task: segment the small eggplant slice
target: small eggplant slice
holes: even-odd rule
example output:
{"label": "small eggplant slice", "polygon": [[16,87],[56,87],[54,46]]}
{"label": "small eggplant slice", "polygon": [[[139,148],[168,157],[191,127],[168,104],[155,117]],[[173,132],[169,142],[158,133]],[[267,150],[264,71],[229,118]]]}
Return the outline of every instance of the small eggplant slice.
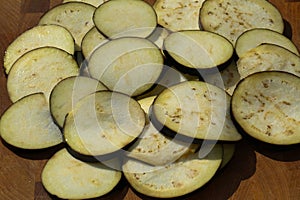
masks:
{"label": "small eggplant slice", "polygon": [[283,145],[295,144],[300,143],[300,109],[299,105],[300,93],[300,78],[290,73],[275,71],[269,71],[265,72],[260,72],[250,75],[241,81],[234,92],[232,98],[231,107],[234,118],[240,127],[248,134],[254,138],[261,141],[272,144]]}

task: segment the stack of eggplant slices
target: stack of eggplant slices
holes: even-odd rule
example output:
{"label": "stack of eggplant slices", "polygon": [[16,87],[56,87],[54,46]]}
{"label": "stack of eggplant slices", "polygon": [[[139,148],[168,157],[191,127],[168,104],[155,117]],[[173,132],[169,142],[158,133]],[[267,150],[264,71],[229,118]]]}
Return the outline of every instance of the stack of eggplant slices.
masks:
{"label": "stack of eggplant slices", "polygon": [[7,48],[4,58],[4,66],[7,77],[7,88],[12,104],[1,117],[0,126],[1,136],[6,143],[21,149],[36,150],[63,145],[44,166],[41,176],[44,187],[52,195],[64,199],[86,199],[100,197],[113,191],[124,176],[135,192],[151,197],[170,198],[186,195],[200,188],[212,179],[233,157],[236,143],[244,136],[276,146],[285,146],[300,143],[300,59],[298,50],[291,40],[283,34],[284,22],[279,10],[266,0],[159,0],[151,3],[140,0],[99,0],[65,1],[43,14],[38,24],[18,36]]}

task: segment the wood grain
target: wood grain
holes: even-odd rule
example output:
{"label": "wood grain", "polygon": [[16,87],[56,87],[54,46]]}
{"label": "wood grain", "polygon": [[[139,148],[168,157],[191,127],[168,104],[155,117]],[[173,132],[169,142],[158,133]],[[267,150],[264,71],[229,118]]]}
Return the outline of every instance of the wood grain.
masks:
{"label": "wood grain", "polygon": [[[257,199],[300,200],[300,145],[288,147],[274,148],[247,138],[238,143],[236,153],[232,161],[221,171],[204,187],[191,194],[179,199],[214,199],[219,200],[230,199],[234,200],[245,199]],[[28,200],[32,199],[41,200],[49,200],[54,199],[43,189],[40,176],[41,170],[48,158],[61,147],[44,150],[40,152],[23,151],[12,147],[6,144],[2,141],[0,144],[0,200]],[[0,60],[1,64],[0,79],[0,115],[6,110],[11,103],[8,97],[6,87],[6,77],[2,66],[4,53],[7,46],[20,34],[29,28],[37,24],[40,16],[47,10],[61,2],[61,0],[16,0],[12,1],[3,1],[0,10],[1,21],[0,38],[0,49],[1,53]],[[270,0],[281,12],[283,17],[287,22],[287,31],[296,45],[300,50],[300,1],[284,0]],[[150,199],[133,191],[128,185],[124,179],[113,192],[99,199],[124,199],[129,200]],[[155,1],[147,1],[152,3]]]}

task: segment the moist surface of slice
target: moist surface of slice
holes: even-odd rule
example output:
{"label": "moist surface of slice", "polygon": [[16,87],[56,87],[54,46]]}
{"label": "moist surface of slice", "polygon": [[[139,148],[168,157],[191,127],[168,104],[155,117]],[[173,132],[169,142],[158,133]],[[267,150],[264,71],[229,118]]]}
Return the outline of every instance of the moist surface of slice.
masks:
{"label": "moist surface of slice", "polygon": [[103,83],[111,90],[134,96],[144,93],[146,90],[150,89],[160,76],[162,72],[164,59],[162,53],[153,43],[146,39],[140,38],[129,37],[127,38],[119,38],[108,42],[96,49],[89,59],[88,69],[91,76]]}
{"label": "moist surface of slice", "polygon": [[90,163],[84,162],[73,157],[66,149],[62,149],[52,156],[47,162],[43,169],[41,177],[43,185],[49,193],[63,199],[87,199],[99,197],[104,195],[112,191],[119,182],[122,176],[121,172],[111,169],[105,165],[101,163]]}
{"label": "moist surface of slice", "polygon": [[242,55],[237,62],[237,68],[241,78],[245,78],[247,76],[256,72],[265,71],[283,71],[295,74],[295,75],[300,76],[300,57],[286,49],[282,47],[272,44],[263,44],[251,50]]}
{"label": "moist surface of slice", "polygon": [[95,11],[93,19],[96,27],[105,35],[109,38],[132,37],[140,37],[145,38],[153,32],[157,25],[157,19],[156,14],[152,6],[147,3],[143,1],[137,0],[132,0],[128,1],[122,0],[116,0],[112,1],[109,1],[99,6]]}
{"label": "moist surface of slice", "polygon": [[219,35],[210,32],[204,31],[181,31],[170,34],[165,40],[164,45],[165,50],[176,62],[185,67],[187,72],[194,72],[194,74],[199,74],[198,70],[215,68],[225,63],[232,57],[234,49],[231,43],[225,38]]}
{"label": "moist surface of slice", "polygon": [[2,139],[11,145],[19,148],[26,149],[41,149],[51,147],[60,144],[63,140],[60,130],[53,121],[49,110],[49,106],[46,97],[41,93],[37,93],[25,97],[10,106],[5,112],[2,116],[0,120],[0,132]]}
{"label": "moist surface of slice", "polygon": [[26,31],[16,38],[7,48],[4,57],[4,64],[5,72],[8,74],[14,62],[24,54],[34,49],[47,46],[51,46],[59,48],[64,50],[71,54],[74,54],[74,40],[72,36],[68,30],[60,26],[54,25],[44,25],[42,26],[36,26]]}
{"label": "moist surface of slice", "polygon": [[129,144],[137,138],[141,133],[145,125],[145,116],[143,111],[137,102],[128,96],[120,93],[105,91],[101,91],[89,95],[85,97],[77,103],[72,111],[67,115],[63,131],[66,142],[73,150],[83,155],[92,156],[101,156],[116,152]]}
{"label": "moist surface of slice", "polygon": [[241,34],[247,30],[255,28],[265,28],[273,30],[283,34],[284,25],[283,20],[280,13],[277,8],[273,6],[270,2],[266,1],[258,0],[225,0],[221,1],[217,0],[208,0],[203,3],[200,12],[200,23],[204,30],[211,31],[222,35],[232,42],[234,46],[236,41]]}
{"label": "moist surface of slice", "polygon": [[279,33],[275,31],[273,31],[269,29],[264,29],[258,28],[256,29],[252,29],[245,32],[241,35],[238,38],[236,42],[235,49],[238,56],[240,57],[245,53],[250,50],[260,45],[265,43],[274,44],[285,48],[289,50],[299,56],[299,53],[296,46],[295,45],[291,40],[282,34]]}
{"label": "moist surface of slice", "polygon": [[300,143],[300,109],[299,105],[300,93],[300,78],[292,74],[284,72],[272,72],[261,72],[250,75],[241,81],[238,85],[233,95],[231,105],[232,112],[235,119],[240,126],[246,133],[255,138],[264,142],[272,144],[285,145]]}
{"label": "moist surface of slice", "polygon": [[45,13],[41,18],[38,24],[56,24],[64,27],[69,30],[75,40],[75,45],[76,43],[75,50],[77,51],[81,51],[81,43],[84,36],[94,25],[92,18],[94,12],[96,8],[90,4],[79,2],[67,2],[69,3],[60,4],[54,7]]}
{"label": "moist surface of slice", "polygon": [[[179,141],[173,138],[167,137],[158,131],[149,120],[146,120],[146,126],[143,132],[139,137],[135,143],[129,148],[127,156],[140,160],[147,163],[151,165],[160,165],[160,166],[164,165],[169,164],[175,161],[183,155],[189,152],[195,152],[199,145]],[[148,118],[148,111],[154,100],[155,96],[151,96],[138,101],[141,106],[146,113]]]}
{"label": "moist surface of slice", "polygon": [[49,99],[50,94],[54,86],[61,80],[67,77],[73,76],[77,76],[79,73],[79,68],[73,56],[62,50],[52,47],[44,47],[37,49],[35,49],[25,54],[15,62],[8,76],[7,84],[7,88],[11,101],[14,102],[23,97],[33,93],[42,92],[45,94],[47,99]]}
{"label": "moist surface of slice", "polygon": [[65,79],[59,82],[53,89],[50,96],[50,110],[53,117],[59,126],[63,127],[66,115],[68,114],[80,99],[88,95],[97,91],[104,90],[108,90],[105,86],[97,80],[86,77],[80,76],[74,76]]}
{"label": "moist surface of slice", "polygon": [[199,81],[186,81],[170,87],[158,95],[153,104],[150,116],[153,124],[157,127],[164,127],[160,132],[173,135],[179,134],[188,137],[187,139],[192,139],[201,140],[205,139],[210,140],[219,140],[236,141],[241,139],[241,135],[237,131],[231,119],[229,105],[230,107],[230,97],[225,92],[225,91],[217,87],[207,83]]}
{"label": "moist surface of slice", "polygon": [[144,195],[161,198],[171,198],[181,196],[187,194],[196,190],[208,182],[213,177],[220,165],[222,160],[222,148],[220,145],[216,145],[206,157],[200,159],[197,153],[191,153],[183,155],[179,160],[171,164],[163,166],[152,166],[135,160],[129,159],[123,165],[123,171],[126,178],[133,188]]}
{"label": "moist surface of slice", "polygon": [[204,0],[200,0],[196,1],[192,0],[156,0],[154,6],[153,6],[157,14],[158,20],[158,24],[172,31],[191,30],[200,30],[199,17],[199,15],[200,9]]}
{"label": "moist surface of slice", "polygon": [[98,31],[96,27],[94,27],[88,32],[87,32],[82,41],[81,48],[82,48],[82,52],[85,58],[88,59],[95,49],[101,45],[107,42],[108,40],[107,38]]}

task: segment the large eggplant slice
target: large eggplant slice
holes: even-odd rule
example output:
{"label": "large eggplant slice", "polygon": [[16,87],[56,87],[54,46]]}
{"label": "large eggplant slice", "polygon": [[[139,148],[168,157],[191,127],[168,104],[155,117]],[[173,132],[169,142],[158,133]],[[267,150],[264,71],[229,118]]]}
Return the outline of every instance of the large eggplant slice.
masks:
{"label": "large eggplant slice", "polygon": [[295,74],[295,75],[300,76],[300,57],[288,50],[282,47],[272,44],[263,44],[259,46],[250,50],[241,56],[237,62],[237,68],[241,78],[245,78],[247,76],[256,72],[265,71],[284,71]]}
{"label": "large eggplant slice", "polygon": [[90,4],[79,2],[67,2],[69,3],[60,4],[54,7],[45,13],[41,18],[38,24],[56,24],[64,27],[69,30],[75,40],[75,45],[76,43],[75,50],[77,51],[81,51],[81,45],[82,39],[85,35],[94,25],[92,18],[96,8]]}
{"label": "large eggplant slice", "polygon": [[88,69],[91,76],[103,83],[111,90],[134,96],[140,95],[152,87],[156,82],[162,73],[164,60],[162,53],[158,47],[148,40],[143,38],[125,37],[127,38],[120,38],[112,40],[102,45],[94,51],[89,60]]}
{"label": "large eggplant slice", "polygon": [[162,128],[161,132],[172,135],[176,135],[176,137],[189,140],[213,140],[236,141],[241,139],[241,135],[237,131],[231,119],[229,105],[230,107],[230,97],[225,92],[225,91],[217,87],[207,83],[199,81],[186,81],[188,82],[183,82],[168,88],[158,95],[153,104],[150,115],[151,120],[154,125],[159,128]]}
{"label": "large eggplant slice", "polygon": [[62,128],[67,114],[68,114],[80,99],[84,97],[97,91],[104,90],[108,90],[105,86],[97,80],[86,77],[80,76],[72,76],[74,77],[69,77],[59,82],[53,89],[50,96],[50,109],[51,113],[57,124]]}
{"label": "large eggplant slice", "polygon": [[41,93],[37,93],[25,97],[19,100],[10,106],[5,112],[2,116],[0,122],[0,132],[2,139],[11,145],[19,148],[26,149],[42,149],[54,146],[60,144],[63,140],[61,132],[58,126],[57,127],[52,118],[51,114],[49,110],[49,105],[45,96]]}
{"label": "large eggplant slice", "polygon": [[158,130],[154,127],[152,123],[148,120],[148,112],[154,100],[155,96],[151,96],[138,101],[141,106],[147,115],[146,122],[146,126],[143,132],[136,141],[128,150],[127,156],[140,160],[147,163],[151,165],[158,165],[162,166],[163,165],[169,164],[175,161],[183,155],[189,152],[195,152],[199,145],[193,144],[186,142],[179,141],[173,138],[168,137],[164,135]]}
{"label": "large eggplant slice", "polygon": [[299,105],[300,95],[300,78],[290,73],[274,71],[268,71],[266,72],[260,72],[250,75],[241,81],[234,92],[232,98],[231,107],[234,118],[241,128],[249,135],[257,139],[267,143],[281,145],[286,145],[300,143],[300,109]]}
{"label": "large eggplant slice", "polygon": [[96,157],[105,156],[117,152],[135,140],[141,133],[145,125],[145,115],[138,102],[126,95],[119,93],[107,91],[100,91],[89,95],[80,100],[66,118],[63,130],[65,140],[71,149],[80,154],[87,156],[98,156]]}
{"label": "large eggplant slice", "polygon": [[54,25],[45,25],[41,26],[36,26],[26,31],[19,36],[7,47],[4,58],[4,64],[5,72],[8,74],[14,62],[24,54],[34,49],[42,47],[50,46],[54,47],[59,48],[66,51],[71,54],[74,54],[74,40],[72,36],[68,30],[60,26]]}
{"label": "large eggplant slice", "polygon": [[62,199],[89,199],[99,197],[104,195],[112,191],[119,182],[121,180],[122,174],[121,172],[111,168],[101,163],[90,163],[84,162],[73,157],[66,149],[62,149],[52,156],[47,162],[43,169],[41,177],[42,179],[42,183],[46,190],[51,194]]}
{"label": "large eggplant slice", "polygon": [[169,56],[180,65],[174,65],[180,70],[184,72],[189,73],[193,75],[201,75],[201,70],[210,70],[225,64],[232,58],[234,50],[232,44],[225,38],[219,35],[210,32],[204,31],[185,31],[175,32],[171,34],[165,39],[164,44],[164,49]]}
{"label": "large eggplant slice", "polygon": [[299,53],[297,48],[293,42],[288,38],[282,34],[278,33],[278,32],[267,29],[260,28],[256,28],[247,31],[240,35],[237,40],[235,46],[236,54],[240,57],[245,53],[250,50],[262,44],[268,43],[270,44],[274,44],[285,48],[289,50],[299,56]]}
{"label": "large eggplant slice", "polygon": [[255,0],[206,0],[203,4],[200,11],[200,23],[204,30],[211,31],[222,35],[232,42],[233,45],[235,45],[237,38],[244,32],[251,29],[256,28],[264,28],[273,30],[283,34],[284,27],[284,23],[281,15],[278,9],[272,5],[269,1]]}
{"label": "large eggplant slice", "polygon": [[162,198],[169,198],[178,197],[187,194],[196,190],[204,185],[214,176],[220,165],[222,160],[222,145],[216,145],[205,158],[199,158],[197,153],[191,153],[183,155],[183,156],[175,162],[164,166],[153,166],[136,160],[130,159],[124,162],[122,169],[127,180],[136,191],[148,196]]}
{"label": "large eggplant slice", "polygon": [[157,25],[157,19],[156,14],[152,6],[147,3],[148,2],[137,0],[128,0],[130,1],[122,0],[115,0],[111,1],[108,1],[100,5],[96,10],[93,18],[95,25],[103,34],[109,38],[132,37],[140,37],[145,38],[153,32]]}
{"label": "large eggplant slice", "polygon": [[199,15],[200,9],[204,0],[197,0],[199,1],[191,0],[157,0],[153,6],[157,14],[158,20],[158,24],[172,31],[193,30],[200,30],[199,17]]}
{"label": "large eggplant slice", "polygon": [[73,56],[62,50],[57,48],[51,47],[42,47],[28,52],[16,61],[12,67],[8,75],[7,88],[11,101],[14,102],[23,97],[33,93],[43,92],[46,96],[47,99],[49,99],[50,94],[54,86],[60,81],[65,78],[72,76],[77,76],[79,73],[79,68],[77,63],[74,59]]}

